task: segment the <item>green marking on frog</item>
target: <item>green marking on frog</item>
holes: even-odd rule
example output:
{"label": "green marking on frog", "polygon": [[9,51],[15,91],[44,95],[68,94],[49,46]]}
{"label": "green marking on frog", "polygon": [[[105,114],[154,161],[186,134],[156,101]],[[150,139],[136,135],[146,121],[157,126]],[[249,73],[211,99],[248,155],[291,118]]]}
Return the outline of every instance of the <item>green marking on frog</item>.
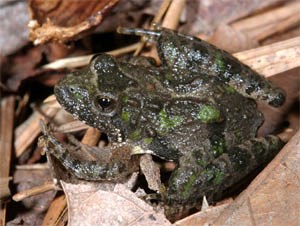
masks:
{"label": "green marking on frog", "polygon": [[175,128],[180,125],[183,121],[183,117],[178,115],[172,116],[168,115],[168,114],[165,109],[162,109],[159,113],[159,118],[160,126],[159,128],[160,132],[167,132]]}
{"label": "green marking on frog", "polygon": [[128,111],[124,111],[124,109],[121,114],[121,117],[122,121],[127,122],[129,122],[130,117],[130,113]]}
{"label": "green marking on frog", "polygon": [[83,96],[79,93],[75,92],[77,93],[74,94],[77,99],[82,100],[83,100]]}
{"label": "green marking on frog", "polygon": [[123,98],[122,96],[122,102],[126,104],[128,102],[129,98],[128,96],[124,96]]}
{"label": "green marking on frog", "polygon": [[146,144],[151,144],[151,143],[153,140],[153,138],[149,137],[150,138],[145,138],[143,139]]}
{"label": "green marking on frog", "polygon": [[169,72],[170,73],[166,73],[165,75],[165,79],[171,81],[173,80],[173,74]]}
{"label": "green marking on frog", "polygon": [[129,137],[132,141],[133,140],[139,140],[141,137],[141,129],[138,129],[134,131],[129,135]]}
{"label": "green marking on frog", "polygon": [[206,167],[207,163],[204,159],[198,159],[197,162],[197,164],[201,166],[202,168]]}
{"label": "green marking on frog", "polygon": [[231,86],[229,85],[225,85],[223,86],[226,93],[227,92],[229,94],[231,94],[235,92],[235,89]]}
{"label": "green marking on frog", "polygon": [[226,149],[226,146],[225,139],[220,139],[218,140],[213,142],[212,148],[213,154],[216,157],[220,156]]}
{"label": "green marking on frog", "polygon": [[223,56],[220,52],[216,52],[214,58],[215,61],[213,62],[215,62],[217,66],[219,71],[222,72],[224,72],[226,68],[225,66],[225,62],[223,58]]}
{"label": "green marking on frog", "polygon": [[216,185],[220,184],[221,182],[222,184],[223,179],[225,174],[220,169],[216,168],[206,168],[202,170],[201,175],[208,179],[207,180],[207,181],[211,181],[212,179],[212,182]]}
{"label": "green marking on frog", "polygon": [[192,173],[190,177],[188,179],[187,183],[185,183],[183,189],[182,196],[185,197],[189,196],[191,188],[193,185],[198,176],[197,177],[197,173]]}
{"label": "green marking on frog", "polygon": [[215,174],[215,176],[213,182],[213,183],[217,185],[222,183],[223,179],[225,174],[223,172],[219,171],[218,170]]}
{"label": "green marking on frog", "polygon": [[197,117],[201,122],[206,123],[210,123],[217,122],[221,120],[221,115],[220,111],[216,108],[212,106],[208,105],[203,105],[197,115]]}

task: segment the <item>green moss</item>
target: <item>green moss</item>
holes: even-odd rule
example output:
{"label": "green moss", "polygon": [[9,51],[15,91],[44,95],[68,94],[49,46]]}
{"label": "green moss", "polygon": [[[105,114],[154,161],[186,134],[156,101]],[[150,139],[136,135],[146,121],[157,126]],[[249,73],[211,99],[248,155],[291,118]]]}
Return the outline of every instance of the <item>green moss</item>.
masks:
{"label": "green moss", "polygon": [[159,112],[160,128],[159,128],[161,132],[167,132],[173,129],[178,126],[183,122],[183,118],[180,116],[169,116],[167,112],[166,113],[165,109],[164,109]]}
{"label": "green moss", "polygon": [[220,121],[221,117],[221,115],[220,111],[216,108],[212,106],[208,105],[203,105],[197,115],[197,117],[201,122],[206,123],[211,123]]}
{"label": "green moss", "polygon": [[121,116],[122,121],[127,122],[129,122],[130,117],[130,113],[127,111],[122,111]]}

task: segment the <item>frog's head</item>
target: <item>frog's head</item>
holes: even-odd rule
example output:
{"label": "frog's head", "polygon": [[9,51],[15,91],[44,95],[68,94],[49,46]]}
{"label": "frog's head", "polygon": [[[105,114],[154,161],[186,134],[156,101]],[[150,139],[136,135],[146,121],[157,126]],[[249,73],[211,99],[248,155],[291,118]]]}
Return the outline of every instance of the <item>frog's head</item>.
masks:
{"label": "frog's head", "polygon": [[88,68],[69,74],[61,80],[58,83],[55,87],[54,92],[58,101],[66,110],[79,119],[89,125],[98,128],[103,131],[114,141],[120,141],[127,129],[125,123],[122,121],[126,120],[126,114],[123,113],[123,120],[122,117],[122,113],[124,106],[124,102],[128,102],[127,92],[136,86],[136,82],[129,78],[121,72],[115,59],[111,56],[104,54],[100,54],[92,59]]}

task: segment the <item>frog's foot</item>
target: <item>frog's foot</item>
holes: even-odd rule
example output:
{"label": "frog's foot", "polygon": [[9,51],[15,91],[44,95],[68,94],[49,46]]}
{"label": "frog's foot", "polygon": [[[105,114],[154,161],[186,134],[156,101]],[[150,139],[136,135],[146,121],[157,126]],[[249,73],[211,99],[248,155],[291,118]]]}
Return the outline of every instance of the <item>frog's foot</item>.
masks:
{"label": "frog's foot", "polygon": [[216,194],[218,195],[242,179],[259,166],[271,160],[276,155],[283,145],[283,142],[277,137],[271,135],[263,138],[254,138],[242,144],[232,148],[228,152],[224,153],[214,160],[209,163],[206,163],[200,159],[196,159],[193,154],[183,156],[180,160],[179,168],[174,171],[170,179],[166,197],[166,202],[172,212],[169,214],[173,214],[177,211],[173,209],[177,206],[187,207],[185,211],[192,207],[196,207],[200,205],[201,198],[205,195],[210,201],[214,198]]}
{"label": "frog's foot", "polygon": [[133,172],[138,170],[139,166],[138,156],[131,155],[131,148],[126,145],[119,145],[106,147],[99,150],[99,159],[96,161],[87,160],[80,157],[71,153],[66,146],[58,141],[50,132],[39,138],[39,146],[41,146],[45,152],[47,152],[59,160],[62,165],[70,172],[78,178],[86,180],[99,180],[120,181],[124,179],[128,176]]}

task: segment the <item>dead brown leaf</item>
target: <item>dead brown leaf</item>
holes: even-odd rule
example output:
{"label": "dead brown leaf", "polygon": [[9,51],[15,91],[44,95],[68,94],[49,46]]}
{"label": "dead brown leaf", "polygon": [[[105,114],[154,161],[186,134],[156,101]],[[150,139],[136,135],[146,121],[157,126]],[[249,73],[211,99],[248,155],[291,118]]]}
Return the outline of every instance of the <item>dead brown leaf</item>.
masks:
{"label": "dead brown leaf", "polygon": [[57,0],[49,1],[37,0],[29,0],[29,8],[31,15],[31,21],[29,22],[30,32],[30,39],[33,40],[34,44],[41,44],[51,40],[63,42],[76,38],[84,32],[86,32],[100,24],[103,19],[103,15],[112,7],[117,4],[118,0],[85,1]]}
{"label": "dead brown leaf", "polygon": [[[15,215],[13,219],[8,222],[4,225],[10,226],[21,225],[29,226],[30,225],[41,225],[44,217],[44,213],[48,208],[54,197],[55,197],[56,191],[52,190],[34,196],[28,197],[20,202],[12,202],[9,204],[14,206],[10,208],[16,208],[20,211],[15,211]],[[41,169],[42,168],[36,169],[32,169],[24,167],[18,167],[14,174],[13,181],[16,187],[16,192],[23,192],[31,189],[42,184],[47,183],[47,181],[51,181],[49,170],[45,168]],[[22,210],[16,206],[23,206]],[[22,203],[22,205],[19,204]]]}
{"label": "dead brown leaf", "polygon": [[203,211],[200,211],[183,219],[178,221],[173,224],[176,226],[187,226],[185,225],[194,226],[198,226],[207,224],[211,224],[228,206],[230,204],[231,200],[227,203],[223,204],[213,207],[210,207],[207,209]]}
{"label": "dead brown leaf", "polygon": [[97,189],[94,185],[86,184],[75,185],[62,182],[63,188],[67,197],[69,214],[69,225],[133,225],[171,225],[170,223],[161,212],[157,212],[150,206],[140,199],[123,185],[117,184],[112,191],[106,191],[101,189]]}
{"label": "dead brown leaf", "polygon": [[145,177],[149,188],[155,191],[160,191],[161,187],[160,170],[158,164],[156,163],[152,160],[152,156],[149,154],[144,154],[146,155],[142,155],[140,159],[140,168]]}

